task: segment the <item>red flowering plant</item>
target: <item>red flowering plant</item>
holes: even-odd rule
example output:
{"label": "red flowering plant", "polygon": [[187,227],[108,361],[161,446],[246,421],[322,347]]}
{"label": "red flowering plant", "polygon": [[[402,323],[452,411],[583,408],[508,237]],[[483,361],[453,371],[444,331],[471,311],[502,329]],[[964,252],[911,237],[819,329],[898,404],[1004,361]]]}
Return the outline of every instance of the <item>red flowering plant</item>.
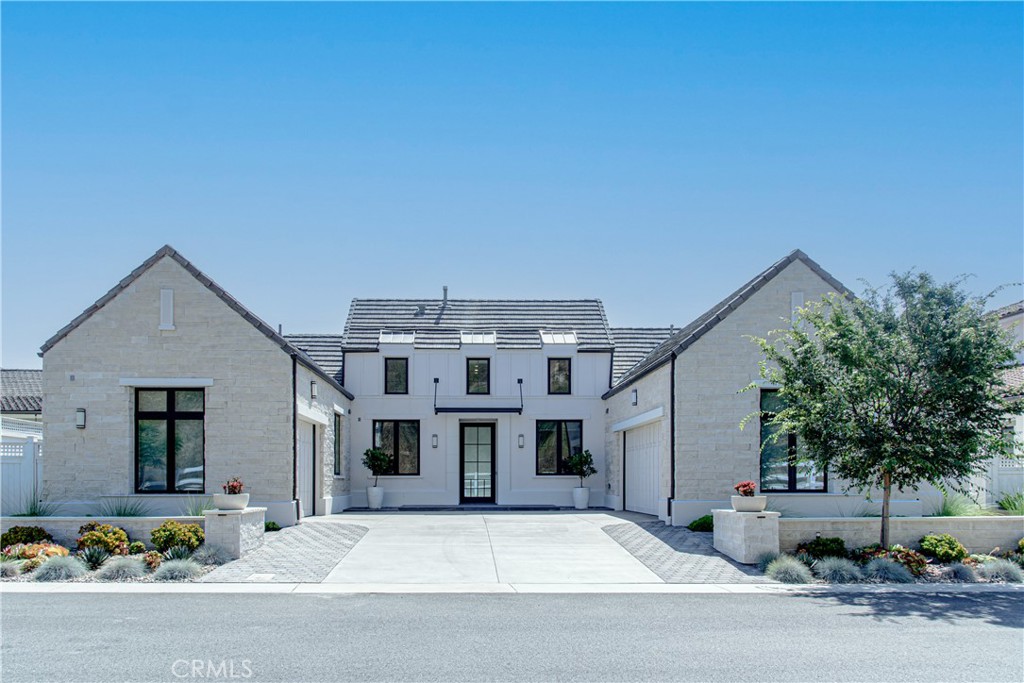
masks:
{"label": "red flowering plant", "polygon": [[238,476],[230,478],[222,487],[225,494],[241,494],[244,488],[244,484]]}
{"label": "red flowering plant", "polygon": [[748,497],[754,497],[756,489],[756,483],[753,481],[747,480],[738,483],[734,486],[734,490],[741,496]]}

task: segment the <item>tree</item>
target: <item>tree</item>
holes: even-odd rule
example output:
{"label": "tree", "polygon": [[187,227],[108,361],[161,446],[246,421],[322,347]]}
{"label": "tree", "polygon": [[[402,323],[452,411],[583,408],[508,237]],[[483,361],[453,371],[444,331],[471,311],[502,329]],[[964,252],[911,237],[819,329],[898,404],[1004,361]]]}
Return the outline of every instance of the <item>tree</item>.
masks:
{"label": "tree", "polygon": [[833,295],[799,310],[794,326],[755,340],[762,348],[761,378],[778,386],[785,407],[768,419],[777,434],[795,433],[804,446],[800,457],[849,482],[851,488],[882,491],[881,544],[889,547],[889,506],[892,488],[916,490],[922,482],[964,493],[969,477],[982,471],[988,458],[1013,453],[1013,436],[1005,428],[1006,417],[1023,412],[1024,404],[1007,401],[999,373],[1014,360],[1014,345],[984,309],[992,295],[975,297],[963,291],[963,279],[939,285],[926,273],[891,274],[892,285],[884,291],[869,288],[860,300]]}

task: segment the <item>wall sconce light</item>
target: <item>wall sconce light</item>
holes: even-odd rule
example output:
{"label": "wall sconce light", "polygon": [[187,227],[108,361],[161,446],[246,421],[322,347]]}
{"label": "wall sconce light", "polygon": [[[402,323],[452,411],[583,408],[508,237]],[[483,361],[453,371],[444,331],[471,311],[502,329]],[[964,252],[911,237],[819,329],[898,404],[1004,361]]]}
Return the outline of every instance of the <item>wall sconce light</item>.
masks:
{"label": "wall sconce light", "polygon": [[433,434],[431,438],[432,449],[433,448],[437,449],[438,445],[438,436],[437,434]]}
{"label": "wall sconce light", "polygon": [[631,406],[638,406],[638,392],[636,388],[631,391]]}
{"label": "wall sconce light", "polygon": [[521,449],[525,447],[525,438],[523,434],[519,434],[518,437],[518,447]]}
{"label": "wall sconce light", "polygon": [[318,399],[318,383],[314,380],[310,382],[310,393],[311,399]]}
{"label": "wall sconce light", "polygon": [[77,408],[76,411],[76,417],[75,424],[76,428],[81,429],[85,429],[86,425],[86,408]]}

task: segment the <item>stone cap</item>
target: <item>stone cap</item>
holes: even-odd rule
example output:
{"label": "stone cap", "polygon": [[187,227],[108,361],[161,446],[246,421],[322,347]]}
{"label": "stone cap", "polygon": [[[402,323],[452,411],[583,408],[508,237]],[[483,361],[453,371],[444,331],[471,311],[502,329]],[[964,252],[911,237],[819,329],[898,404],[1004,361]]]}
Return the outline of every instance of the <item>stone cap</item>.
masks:
{"label": "stone cap", "polygon": [[247,513],[266,512],[267,508],[263,507],[246,507],[245,509],[237,510],[239,509],[232,510],[210,509],[204,511],[204,516],[218,516],[239,515]]}

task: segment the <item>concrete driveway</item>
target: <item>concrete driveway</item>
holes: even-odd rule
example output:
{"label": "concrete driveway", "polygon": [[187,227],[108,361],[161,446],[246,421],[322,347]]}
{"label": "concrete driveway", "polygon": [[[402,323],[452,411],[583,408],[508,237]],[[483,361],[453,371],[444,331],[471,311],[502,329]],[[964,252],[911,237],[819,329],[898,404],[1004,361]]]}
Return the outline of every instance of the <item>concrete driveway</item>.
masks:
{"label": "concrete driveway", "polygon": [[663,583],[660,578],[601,529],[610,524],[653,519],[642,515],[594,512],[580,513],[414,513],[403,512],[366,514],[344,513],[322,523],[341,522],[365,527],[369,530],[324,579],[324,583],[449,584],[558,584],[607,583],[614,584]]}

